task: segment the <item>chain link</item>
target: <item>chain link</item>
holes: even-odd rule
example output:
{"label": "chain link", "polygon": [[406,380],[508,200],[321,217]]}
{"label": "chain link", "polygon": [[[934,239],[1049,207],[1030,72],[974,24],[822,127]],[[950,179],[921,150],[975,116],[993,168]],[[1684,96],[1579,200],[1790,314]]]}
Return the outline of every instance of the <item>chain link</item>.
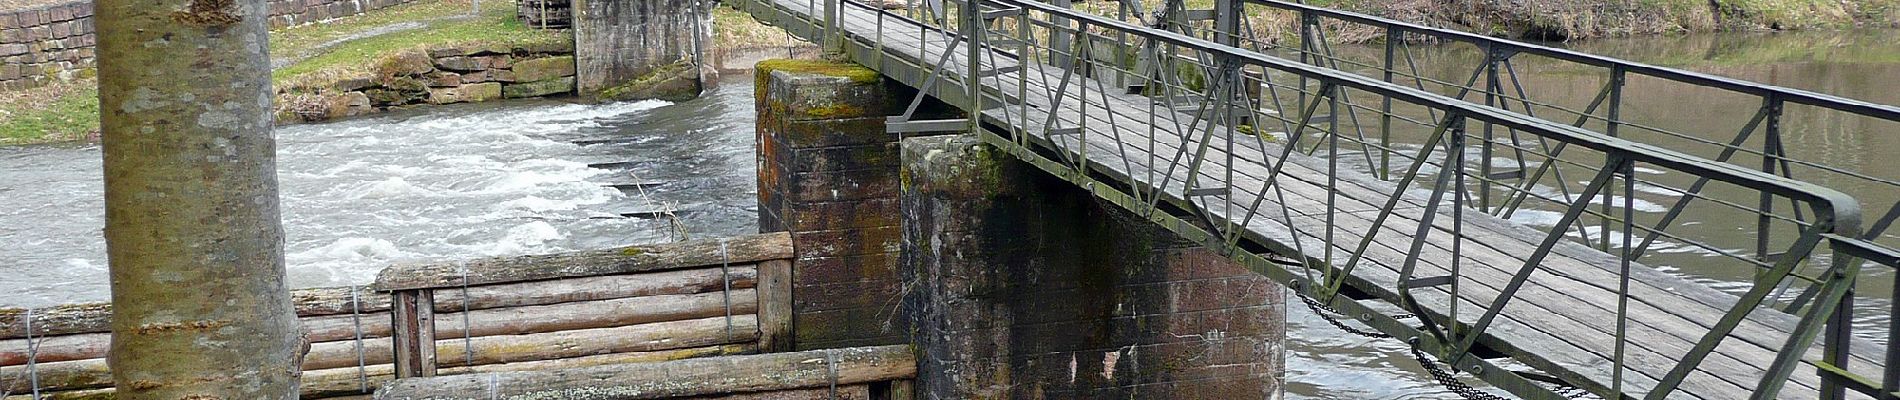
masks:
{"label": "chain link", "polygon": [[[1408,349],[1419,364],[1432,376],[1433,380],[1452,392],[1467,400],[1509,400],[1473,387],[1456,378],[1455,373],[1439,367],[1437,362],[1418,349],[1415,343],[1408,343]],[[1296,291],[1296,295],[1315,314],[1334,327],[1351,334],[1378,339],[1388,339],[1394,337],[1385,333],[1354,328],[1338,320],[1334,315],[1344,316],[1348,314],[1321,303],[1316,300]],[[1573,399],[1582,398],[1590,394],[1585,390],[1567,385],[1559,385],[1551,390],[1562,397]],[[1395,319],[1416,318],[1414,314],[1407,313],[1388,316]]]}

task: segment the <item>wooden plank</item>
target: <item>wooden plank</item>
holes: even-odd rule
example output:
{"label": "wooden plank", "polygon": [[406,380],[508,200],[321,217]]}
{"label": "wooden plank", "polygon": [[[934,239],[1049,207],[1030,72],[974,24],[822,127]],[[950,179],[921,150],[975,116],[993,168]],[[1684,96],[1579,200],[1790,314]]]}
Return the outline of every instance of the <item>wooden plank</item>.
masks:
{"label": "wooden plank", "polygon": [[377,391],[377,399],[461,399],[468,393],[488,393],[495,397],[516,398],[567,398],[586,393],[590,399],[651,399],[804,388],[828,387],[833,384],[848,385],[915,377],[917,364],[908,345],[851,348],[693,359],[654,363],[611,365],[551,371],[525,371],[446,376],[397,380]]}
{"label": "wooden plank", "polygon": [[435,347],[425,344],[434,342],[434,326],[432,294],[431,290],[404,290],[393,293],[394,303],[392,317],[393,334],[392,338],[393,360],[398,378],[434,376],[436,371]]}
{"label": "wooden plank", "polygon": [[781,232],[727,238],[632,246],[614,249],[538,255],[488,258],[440,263],[401,265],[387,268],[380,272],[372,288],[383,291],[486,285],[490,284],[669,270],[714,265],[751,263],[775,259],[788,259],[793,255],[790,234]]}
{"label": "wooden plank", "polygon": [[781,352],[790,351],[795,348],[793,318],[792,262],[788,260],[772,260],[759,263],[758,271],[758,316],[760,323],[760,350],[767,352]]}

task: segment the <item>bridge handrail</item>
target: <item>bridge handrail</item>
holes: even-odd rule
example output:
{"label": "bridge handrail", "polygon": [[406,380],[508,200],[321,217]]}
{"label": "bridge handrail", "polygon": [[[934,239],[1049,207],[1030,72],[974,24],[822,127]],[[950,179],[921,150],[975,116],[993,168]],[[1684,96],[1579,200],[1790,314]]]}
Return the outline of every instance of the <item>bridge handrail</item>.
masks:
{"label": "bridge handrail", "polygon": [[1470,43],[1481,47],[1499,48],[1607,68],[1619,68],[1626,72],[1684,83],[1717,88],[1734,92],[1766,97],[1772,97],[1785,101],[1842,111],[1879,119],[1900,121],[1900,107],[1804,90],[1655,65],[1483,35],[1450,29],[1432,27],[1353,12],[1293,3],[1282,0],[1242,0],[1248,2],[1293,11],[1311,13],[1337,19]]}
{"label": "bridge handrail", "polygon": [[1631,160],[1654,164],[1741,186],[1764,191],[1809,204],[1817,214],[1815,225],[1824,228],[1824,232],[1853,237],[1860,232],[1860,208],[1858,200],[1842,192],[1826,187],[1724,163],[1719,163],[1673,150],[1539,119],[1405,86],[1283,59],[1174,32],[1140,26],[1109,18],[1035,1],[1019,0],[986,0],[992,2],[1042,12],[1092,25],[1135,34],[1178,46],[1331,83],[1388,96],[1539,135],[1606,153],[1621,154]]}

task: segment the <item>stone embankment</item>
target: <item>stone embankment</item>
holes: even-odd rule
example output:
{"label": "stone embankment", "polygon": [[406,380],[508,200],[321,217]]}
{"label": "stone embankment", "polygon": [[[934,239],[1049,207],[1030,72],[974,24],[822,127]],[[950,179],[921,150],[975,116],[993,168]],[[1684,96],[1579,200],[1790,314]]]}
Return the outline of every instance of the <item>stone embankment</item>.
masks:
{"label": "stone embankment", "polygon": [[289,86],[279,90],[279,120],[283,122],[318,121],[368,114],[417,105],[477,102],[498,99],[567,95],[574,93],[576,72],[571,41],[523,46],[504,46],[481,44],[468,44],[407,51],[375,61],[375,66],[357,76],[342,77],[324,84]]}
{"label": "stone embankment", "polygon": [[[39,87],[52,82],[88,77],[96,73],[93,0],[68,0],[66,1],[30,2],[31,6],[15,9],[0,9],[0,92]],[[270,0],[268,22],[273,29],[319,22],[359,14],[412,1],[408,0]]]}

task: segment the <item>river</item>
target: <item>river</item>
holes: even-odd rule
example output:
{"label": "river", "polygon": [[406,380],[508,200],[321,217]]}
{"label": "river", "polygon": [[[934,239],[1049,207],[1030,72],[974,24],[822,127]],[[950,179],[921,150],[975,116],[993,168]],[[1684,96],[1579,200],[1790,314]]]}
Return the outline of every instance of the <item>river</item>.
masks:
{"label": "river", "polygon": [[[583,105],[552,101],[514,101],[434,107],[327,124],[289,126],[278,130],[290,283],[296,287],[364,284],[388,264],[499,255],[527,254],[665,241],[679,236],[710,237],[750,233],[756,230],[752,87],[746,77],[733,77],[706,97],[678,104],[659,102]],[[0,264],[0,285],[9,290],[0,307],[32,307],[106,299],[99,149],[85,144],[0,147]],[[1570,45],[1579,50],[1890,104],[1900,101],[1900,31],[1868,31],[1844,33],[1729,34],[1601,40]],[[1429,379],[1399,341],[1360,338],[1335,329],[1293,300],[1287,315],[1287,397],[1297,399],[1364,398],[1457,398]],[[1821,126],[1789,133],[1800,154],[1826,154],[1828,161],[1885,176],[1900,175],[1900,163],[1877,161],[1900,147],[1900,136],[1851,121],[1803,121],[1790,126]],[[1593,95],[1599,86],[1569,70],[1530,66],[1520,70],[1528,84],[1562,98]],[[1692,254],[1669,268],[1676,273],[1715,283],[1735,282],[1737,275],[1729,269],[1699,265]],[[678,220],[619,217],[620,213],[652,209],[669,204]],[[1716,118],[1713,113],[1655,113],[1656,118]],[[637,180],[659,184],[626,191],[607,186]],[[1425,56],[1469,57],[1463,50],[1425,50]],[[1868,314],[1859,325],[1877,330],[1885,317]],[[1900,193],[1870,193],[1876,199],[1900,200]],[[1660,101],[1695,102],[1658,94]]]}

